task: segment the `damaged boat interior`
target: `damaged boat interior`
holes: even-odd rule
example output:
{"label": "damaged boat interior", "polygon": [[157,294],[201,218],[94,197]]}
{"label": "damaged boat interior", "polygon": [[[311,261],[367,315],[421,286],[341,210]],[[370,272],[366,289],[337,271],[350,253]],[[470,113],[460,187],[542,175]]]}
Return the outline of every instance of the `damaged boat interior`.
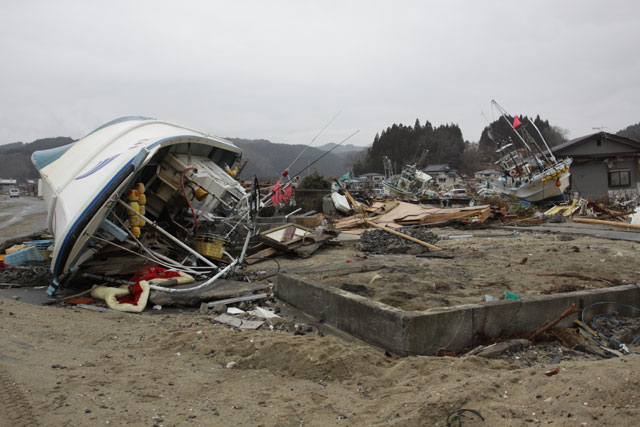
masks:
{"label": "damaged boat interior", "polygon": [[[248,207],[245,190],[223,168],[231,169],[229,165],[235,165],[238,156],[234,153],[206,145],[189,143],[165,147],[130,180],[131,184],[108,212],[99,228],[87,242],[88,251],[76,261],[77,272],[104,275],[129,275],[147,265],[161,265],[169,268],[182,270],[198,276],[218,269],[220,265],[232,263],[234,259],[227,250],[235,245],[237,237],[248,233],[246,226],[239,224],[242,219],[247,217]],[[131,255],[137,256],[136,262],[132,262]],[[206,256],[195,250],[197,246]],[[118,261],[126,257],[127,263]]]}

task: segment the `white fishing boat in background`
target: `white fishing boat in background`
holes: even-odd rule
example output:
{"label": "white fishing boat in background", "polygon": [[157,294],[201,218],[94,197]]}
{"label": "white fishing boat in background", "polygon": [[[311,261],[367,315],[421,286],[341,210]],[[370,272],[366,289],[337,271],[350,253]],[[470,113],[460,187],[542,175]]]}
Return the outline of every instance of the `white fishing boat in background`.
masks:
{"label": "white fishing boat in background", "polygon": [[[512,120],[506,112],[496,101],[492,99],[492,106],[498,109],[503,120],[507,122],[513,133],[506,137],[498,135],[490,128],[489,136],[498,146],[497,152],[502,156],[496,163],[501,167],[503,175],[498,181],[493,183],[493,188],[505,195],[514,197],[529,202],[537,202],[552,199],[561,199],[566,189],[569,185],[571,158],[559,160],[554,156],[549,146],[539,130],[532,121],[528,118],[521,122],[519,116],[514,116]],[[535,131],[535,138],[526,128],[530,128]]]}
{"label": "white fishing boat in background", "polygon": [[[167,122],[141,117],[124,117],[103,125],[75,143],[54,149],[35,152],[31,158],[43,180],[43,191],[48,209],[48,226],[55,239],[51,268],[55,281],[48,291],[52,295],[58,286],[84,269],[85,262],[99,258],[106,249],[123,248],[132,252],[131,245],[157,264],[169,267],[182,267],[176,256],[193,255],[210,270],[217,270],[218,266],[186,246],[183,241],[188,238],[193,239],[200,219],[201,231],[205,222],[211,231],[216,227],[231,227],[226,219],[246,208],[245,190],[232,176],[242,154],[241,150],[229,141]],[[152,251],[150,245],[140,243],[149,229],[172,245],[171,249]]]}
{"label": "white fishing boat in background", "polygon": [[388,157],[384,156],[383,160],[385,168],[385,179],[382,183],[384,194],[390,197],[408,197],[421,196],[427,189],[432,177],[418,169],[416,165],[409,165],[405,166],[400,174],[394,176],[392,173],[391,161]]}

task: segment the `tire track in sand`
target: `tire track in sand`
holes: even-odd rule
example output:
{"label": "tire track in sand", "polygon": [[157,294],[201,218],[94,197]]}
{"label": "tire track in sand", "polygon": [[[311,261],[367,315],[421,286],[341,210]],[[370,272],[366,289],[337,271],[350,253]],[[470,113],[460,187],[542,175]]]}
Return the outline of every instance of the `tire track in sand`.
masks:
{"label": "tire track in sand", "polygon": [[28,427],[41,425],[36,420],[31,406],[25,396],[6,370],[0,364],[0,424],[18,427]]}

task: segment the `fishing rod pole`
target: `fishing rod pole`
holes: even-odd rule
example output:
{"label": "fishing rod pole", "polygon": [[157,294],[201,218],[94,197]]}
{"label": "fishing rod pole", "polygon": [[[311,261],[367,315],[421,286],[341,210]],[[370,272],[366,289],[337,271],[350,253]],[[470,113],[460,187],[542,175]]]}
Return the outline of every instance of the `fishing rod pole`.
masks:
{"label": "fishing rod pole", "polygon": [[324,153],[315,160],[308,165],[297,173],[292,176],[296,177],[300,175],[300,174],[317,162],[337,148],[345,142],[354,136],[358,133],[359,133],[359,130],[356,130],[356,131],[344,139],[329,150]]}
{"label": "fishing rod pole", "polygon": [[285,170],[285,172],[289,170],[299,159],[311,146],[315,141],[330,125],[341,113],[341,111],[338,111],[334,116],[318,133],[310,142],[298,155]]}

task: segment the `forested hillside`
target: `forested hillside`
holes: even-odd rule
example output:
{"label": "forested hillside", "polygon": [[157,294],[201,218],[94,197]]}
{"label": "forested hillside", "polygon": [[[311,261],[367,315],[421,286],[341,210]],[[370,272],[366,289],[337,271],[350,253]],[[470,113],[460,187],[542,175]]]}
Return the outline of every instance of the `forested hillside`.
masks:
{"label": "forested hillside", "polygon": [[632,125],[618,132],[617,135],[633,139],[637,141],[640,141],[640,123],[639,123]]}
{"label": "forested hillside", "polygon": [[[273,143],[266,140],[250,140],[235,138],[227,138],[244,151],[244,159],[249,160],[241,175],[243,179],[251,179],[254,175],[263,180],[276,179],[306,147],[305,145],[293,145]],[[340,176],[346,173],[351,163],[349,153],[336,154],[332,151],[305,171],[305,175],[315,170],[326,176]],[[291,168],[290,173],[295,174],[327,152],[310,146]]]}
{"label": "forested hillside", "polygon": [[[478,143],[472,143],[464,140],[461,130],[457,124],[450,124],[434,127],[428,120],[423,127],[417,119],[413,127],[400,124],[394,124],[375,136],[372,146],[366,151],[362,153],[354,163],[353,171],[357,174],[368,172],[384,172],[383,161],[383,156],[389,157],[396,168],[396,173],[403,165],[414,164],[421,168],[429,164],[439,164],[446,163],[453,167],[469,174],[481,169],[492,166],[498,157],[496,150],[496,143],[487,136],[490,127],[494,134],[506,139],[514,136],[512,127],[507,121],[501,119],[492,123],[484,129]],[[547,120],[542,120],[538,114],[533,121],[551,147],[566,141],[563,129],[551,125]],[[530,134],[538,134],[534,129],[529,129]],[[522,122],[526,122],[527,118],[523,115]]]}
{"label": "forested hillside", "polygon": [[384,172],[383,161],[383,156],[387,156],[392,162],[400,167],[406,164],[415,164],[419,167],[423,167],[430,163],[447,163],[456,167],[460,166],[462,154],[466,146],[460,128],[455,124],[438,126],[434,128],[431,123],[427,121],[424,127],[417,118],[414,126],[408,126],[401,124],[394,124],[375,136],[372,146],[368,149],[354,165],[354,173],[358,174],[368,172]]}
{"label": "forested hillside", "polygon": [[31,162],[31,154],[35,151],[48,149],[68,144],[74,141],[71,137],[56,137],[54,138],[46,138],[37,140],[26,144],[22,142],[12,143],[0,146],[0,178],[11,178],[17,179],[19,184],[23,183],[28,179],[39,179],[39,174]]}

